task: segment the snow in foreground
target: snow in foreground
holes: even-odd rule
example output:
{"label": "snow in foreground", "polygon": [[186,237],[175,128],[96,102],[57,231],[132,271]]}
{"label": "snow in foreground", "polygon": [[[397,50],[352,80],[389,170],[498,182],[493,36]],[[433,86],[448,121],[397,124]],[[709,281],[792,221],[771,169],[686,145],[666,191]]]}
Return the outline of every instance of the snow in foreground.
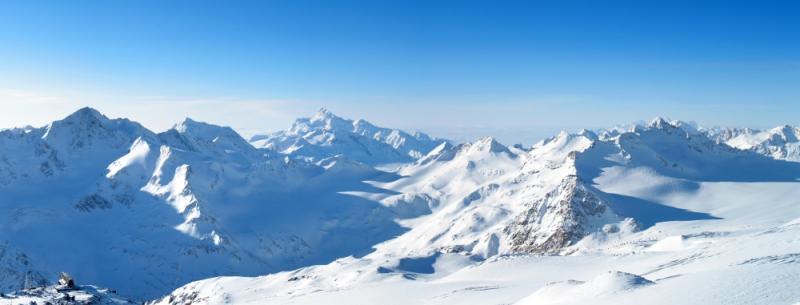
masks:
{"label": "snow in foreground", "polygon": [[[185,119],[166,132],[155,133],[127,119],[110,119],[87,107],[44,127],[0,131],[0,288],[11,304],[65,301],[64,293],[46,288],[53,276],[64,270],[85,283],[112,288],[131,298],[161,304],[579,304],[591,303],[740,304],[794,304],[797,300],[800,161],[795,163],[799,131],[789,126],[761,132],[744,129],[702,130],[686,124],[656,119],[648,124],[600,131],[564,132],[530,147],[506,146],[490,138],[459,144],[340,118],[324,110],[310,118],[298,120],[288,131],[267,135],[249,144],[230,128]],[[104,289],[75,290],[88,302],[107,294]]]}
{"label": "snow in foreground", "polygon": [[[697,189],[665,193],[662,197],[651,194],[651,198],[675,206],[694,206],[720,219],[664,222],[638,233],[616,239],[599,241],[584,240],[581,252],[567,256],[497,256],[484,261],[474,261],[460,254],[445,254],[431,259],[400,263],[389,257],[369,256],[359,259],[350,257],[325,265],[260,277],[220,277],[188,284],[155,304],[276,304],[741,304],[794,304],[800,301],[800,221],[796,199],[800,193],[795,183],[714,182],[701,184]],[[628,187],[621,187],[619,181],[606,187],[631,195],[639,191],[629,182]]]}

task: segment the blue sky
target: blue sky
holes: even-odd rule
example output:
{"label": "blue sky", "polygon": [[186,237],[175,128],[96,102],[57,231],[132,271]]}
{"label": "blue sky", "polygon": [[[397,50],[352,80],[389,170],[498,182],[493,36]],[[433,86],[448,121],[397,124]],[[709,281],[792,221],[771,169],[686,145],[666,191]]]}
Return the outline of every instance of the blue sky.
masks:
{"label": "blue sky", "polygon": [[112,116],[129,117],[159,131],[186,116],[236,128],[244,134],[286,128],[296,116],[307,116],[323,106],[344,117],[362,117],[381,125],[427,131],[435,135],[465,139],[492,134],[507,142],[531,142],[562,129],[593,128],[664,116],[712,125],[768,126],[800,123],[800,4],[796,1],[275,1],[5,1],[0,2],[0,127],[39,124],[61,117],[83,105],[91,105]]}

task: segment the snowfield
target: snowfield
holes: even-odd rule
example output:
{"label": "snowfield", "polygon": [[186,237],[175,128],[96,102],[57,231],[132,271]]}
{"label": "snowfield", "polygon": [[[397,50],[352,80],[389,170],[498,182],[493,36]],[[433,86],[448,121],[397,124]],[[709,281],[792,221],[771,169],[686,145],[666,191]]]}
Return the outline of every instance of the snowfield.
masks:
{"label": "snowfield", "polygon": [[[65,295],[46,288],[60,271],[70,272],[79,283],[112,288],[121,295],[152,304],[752,304],[794,304],[800,301],[800,168],[797,157],[798,129],[785,126],[766,131],[731,128],[706,129],[690,124],[657,118],[649,123],[596,131],[563,132],[529,147],[506,146],[489,137],[458,144],[420,134],[378,127],[363,120],[341,119],[324,109],[311,117],[299,119],[287,130],[245,141],[232,129],[186,119],[167,131],[158,134],[126,119],[110,119],[89,108],[42,128],[11,129],[0,132],[0,292],[0,305],[63,299]],[[87,285],[82,298],[128,301],[115,295],[105,298],[110,290]]]}
{"label": "snowfield", "polygon": [[[794,304],[800,297],[800,225],[797,218],[800,190],[795,183],[746,183],[713,182],[702,183],[698,190],[664,196],[665,201],[679,206],[700,205],[699,211],[714,215],[720,219],[663,222],[643,231],[625,236],[592,236],[575,245],[581,250],[569,255],[502,255],[479,261],[460,254],[446,254],[401,268],[397,258],[372,255],[359,259],[345,258],[330,264],[254,278],[216,278],[189,284],[172,293],[175,299],[198,292],[192,300],[194,304],[497,304]],[[182,304],[162,299],[156,304]],[[753,208],[753,202],[761,202],[762,208]]]}

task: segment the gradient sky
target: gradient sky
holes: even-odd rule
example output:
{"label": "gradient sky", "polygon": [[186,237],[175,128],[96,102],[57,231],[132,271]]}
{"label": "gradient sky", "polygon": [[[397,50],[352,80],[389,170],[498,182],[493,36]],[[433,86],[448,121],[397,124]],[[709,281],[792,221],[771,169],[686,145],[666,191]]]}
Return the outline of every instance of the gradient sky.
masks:
{"label": "gradient sky", "polygon": [[529,143],[562,129],[599,128],[660,116],[696,121],[704,125],[771,127],[783,123],[800,124],[800,1],[387,1],[18,1],[0,1],[0,127],[41,124],[64,116],[81,106],[92,106],[112,117],[127,117],[161,131],[186,116],[235,128],[245,135],[285,128],[298,116],[308,116],[323,106],[344,117],[364,118],[376,124],[423,131],[460,140],[493,134],[506,143]]}

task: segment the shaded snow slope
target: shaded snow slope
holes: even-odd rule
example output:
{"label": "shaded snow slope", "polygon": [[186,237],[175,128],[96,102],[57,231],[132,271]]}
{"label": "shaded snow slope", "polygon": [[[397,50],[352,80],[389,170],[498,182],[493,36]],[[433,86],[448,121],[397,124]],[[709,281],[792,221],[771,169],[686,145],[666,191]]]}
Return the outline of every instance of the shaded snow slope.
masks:
{"label": "shaded snow slope", "polygon": [[189,281],[220,275],[256,275],[330,261],[346,255],[363,255],[371,251],[373,245],[403,232],[389,209],[377,203],[340,192],[354,190],[385,191],[363,183],[362,179],[392,176],[369,167],[345,166],[345,162],[327,162],[321,166],[285,158],[272,151],[254,148],[231,129],[187,119],[166,132],[155,134],[128,120],[107,118],[88,107],[43,128],[5,131],[0,135],[3,182],[0,186],[0,224],[0,263],[5,268],[0,283],[5,291],[15,290],[30,282],[41,283],[61,271],[66,271],[87,282],[116,289],[139,300],[159,296]]}
{"label": "shaded snow slope", "polygon": [[[692,124],[661,119],[624,128],[559,134],[528,148],[506,146],[489,137],[460,145],[337,117],[325,110],[308,119],[299,119],[291,129],[248,142],[231,129],[187,119],[158,135],[126,119],[110,119],[88,107],[45,127],[0,131],[0,287],[5,291],[46,284],[57,272],[66,271],[85,282],[115,289],[138,300],[153,299],[156,304],[317,304],[321,303],[386,304],[586,303],[639,304],[647,294],[670,296],[655,303],[697,303],[746,304],[762,298],[771,303],[792,303],[797,294],[787,288],[796,277],[800,164],[782,155],[733,145]],[[746,279],[701,291],[691,288],[704,282],[728,278],[743,273]],[[779,144],[794,143],[788,131],[782,130]],[[389,172],[375,166],[401,162]]]}
{"label": "shaded snow slope", "polygon": [[333,263],[253,278],[225,277],[193,282],[154,302],[158,304],[179,304],[174,301],[189,298],[198,304],[316,304],[322,302],[356,304],[496,304],[585,304],[695,303],[712,304],[792,303],[800,297],[793,287],[798,279],[797,229],[800,168],[797,163],[774,159],[755,152],[736,149],[673,122],[658,119],[623,131],[599,135],[586,131],[575,134],[563,133],[535,145],[531,150],[510,149],[489,138],[457,146],[441,145],[415,162],[398,169],[399,180],[369,182],[374,186],[394,191],[398,194],[351,193],[380,203],[393,210],[408,231],[376,246],[376,251],[365,256],[341,258]]}
{"label": "shaded snow slope", "polygon": [[[191,295],[201,304],[317,304],[321,302],[337,304],[515,304],[640,304],[792,304],[800,298],[796,285],[800,271],[798,209],[800,190],[795,182],[700,182],[698,188],[651,194],[650,200],[675,208],[693,207],[696,211],[718,216],[718,219],[700,219],[689,221],[665,221],[631,234],[592,235],[573,247],[581,249],[567,256],[511,255],[475,261],[461,254],[448,254],[416,259],[414,268],[400,268],[402,258],[390,256],[340,259],[334,263],[254,278],[223,277],[191,283],[173,292],[172,298]],[[612,185],[598,184],[597,188],[632,196],[643,190],[636,187],[622,188],[619,182]],[[626,185],[635,186],[640,177],[622,178]],[[165,297],[156,304],[174,304]]]}

